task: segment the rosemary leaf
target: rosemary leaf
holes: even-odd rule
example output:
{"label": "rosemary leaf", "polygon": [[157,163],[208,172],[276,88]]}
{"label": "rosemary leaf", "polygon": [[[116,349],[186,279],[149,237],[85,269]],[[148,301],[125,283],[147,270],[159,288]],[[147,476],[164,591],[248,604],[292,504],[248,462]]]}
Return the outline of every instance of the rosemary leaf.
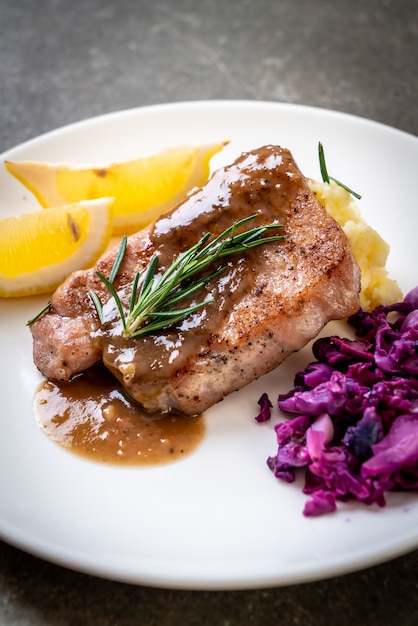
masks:
{"label": "rosemary leaf", "polygon": [[145,273],[142,285],[140,292],[140,297],[142,298],[146,297],[147,293],[149,293],[152,288],[153,282],[158,265],[158,256],[154,255]]}
{"label": "rosemary leaf", "polygon": [[135,276],[132,289],[130,300],[130,304],[129,308],[130,314],[133,310],[136,302],[137,297],[137,293],[138,283],[140,278],[140,274],[136,272]]}
{"label": "rosemary leaf", "polygon": [[49,301],[48,304],[44,306],[40,312],[26,323],[26,326],[30,326],[31,325],[36,321],[42,317],[50,308],[51,307],[51,303]]}
{"label": "rosemary leaf", "polygon": [[89,290],[89,292],[88,293],[96,309],[101,324],[104,324],[105,321],[104,316],[103,307],[99,298],[97,294],[94,290]]}
{"label": "rosemary leaf", "polygon": [[124,311],[122,303],[116,290],[110,280],[105,277],[101,272],[97,271],[96,274],[102,281],[108,289],[114,299],[120,315],[124,331],[126,331],[126,320]]}
{"label": "rosemary leaf", "polygon": [[124,236],[122,239],[117,256],[108,279],[110,283],[114,284],[113,283],[116,277],[119,272],[123,259],[125,255],[127,244],[127,236]]}
{"label": "rosemary leaf", "polygon": [[331,181],[332,180],[338,185],[343,188],[349,193],[355,197],[355,198],[360,200],[361,199],[361,195],[354,191],[343,183],[337,179],[333,177],[330,177]]}
{"label": "rosemary leaf", "polygon": [[320,141],[318,144],[318,153],[320,168],[320,170],[323,182],[328,183],[330,182],[330,180],[327,169],[325,159],[325,155],[323,145]]}

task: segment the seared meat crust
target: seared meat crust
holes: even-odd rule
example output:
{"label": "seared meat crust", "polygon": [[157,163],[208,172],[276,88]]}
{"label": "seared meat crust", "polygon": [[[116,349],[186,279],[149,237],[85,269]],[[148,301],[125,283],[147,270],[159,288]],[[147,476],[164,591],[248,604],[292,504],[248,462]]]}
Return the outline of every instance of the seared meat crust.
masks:
{"label": "seared meat crust", "polygon": [[208,231],[215,236],[239,219],[254,214],[258,216],[250,226],[275,222],[283,225],[284,240],[259,247],[227,261],[227,268],[221,276],[207,285],[205,292],[195,296],[199,302],[210,295],[215,301],[177,325],[160,333],[134,339],[124,339],[112,302],[108,303],[108,323],[101,327],[88,293],[88,289],[96,289],[104,303],[110,297],[95,273],[95,269],[109,275],[118,248],[107,252],[94,269],[72,274],[53,295],[49,312],[32,325],[35,364],[47,378],[65,380],[102,359],[124,385],[128,393],[149,411],[180,411],[187,414],[200,413],[227,395],[275,368],[288,356],[308,343],[329,320],[344,318],[359,309],[360,276],[345,235],[314,197],[289,151],[276,146],[267,146],[253,152],[243,154],[231,165],[217,171],[206,185],[169,214],[163,216],[148,228],[130,237],[126,254],[116,285],[123,297],[124,286],[128,292],[135,273],[144,269],[155,252],[160,255],[160,267],[165,268],[182,251],[186,250]]}

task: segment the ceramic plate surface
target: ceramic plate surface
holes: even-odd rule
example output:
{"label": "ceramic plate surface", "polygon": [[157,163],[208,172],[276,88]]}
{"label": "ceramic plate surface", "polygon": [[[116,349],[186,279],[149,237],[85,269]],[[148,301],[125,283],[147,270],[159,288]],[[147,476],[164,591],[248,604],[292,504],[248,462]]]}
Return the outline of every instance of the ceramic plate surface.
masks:
{"label": "ceramic plate surface", "polygon": [[[254,421],[259,396],[266,390],[272,399],[291,388],[294,374],[311,360],[310,347],[295,355],[277,370],[227,398],[206,413],[207,433],[202,444],[193,454],[177,463],[151,468],[119,468],[86,461],[58,447],[36,426],[32,405],[35,390],[41,379],[32,361],[30,332],[24,324],[46,303],[46,297],[0,300],[0,388],[1,394],[0,445],[0,537],[33,554],[77,570],[121,581],[174,588],[203,589],[236,589],[300,583],[360,569],[410,551],[418,545],[418,496],[392,493],[384,509],[353,504],[340,505],[337,513],[307,520],[302,514],[305,499],[299,482],[290,485],[278,482],[266,466],[266,459],[276,448],[273,426],[280,414],[261,426]],[[48,133],[6,152],[1,159],[25,159],[103,163],[157,151],[167,146],[227,139],[231,142],[212,162],[214,168],[231,161],[242,152],[272,142],[289,148],[306,176],[319,177],[317,143],[325,144],[329,172],[362,194],[360,205],[364,217],[392,246],[387,268],[405,292],[417,284],[418,248],[416,241],[416,203],[408,181],[415,181],[418,158],[418,138],[370,121],[330,111],[276,103],[223,101],[182,103],[129,110],[95,118]],[[0,166],[0,213],[2,217],[38,209],[36,201]]]}

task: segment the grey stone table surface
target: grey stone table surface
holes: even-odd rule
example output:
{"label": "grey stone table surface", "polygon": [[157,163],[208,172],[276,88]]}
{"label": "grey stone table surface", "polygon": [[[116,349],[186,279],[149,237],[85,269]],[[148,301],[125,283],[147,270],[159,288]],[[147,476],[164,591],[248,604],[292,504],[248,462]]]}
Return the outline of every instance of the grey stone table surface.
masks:
{"label": "grey stone table surface", "polygon": [[[208,99],[251,99],[304,104],[347,112],[418,134],[418,3],[414,0],[196,0],[71,0],[0,0],[0,153],[43,132],[99,114],[156,103]],[[126,625],[170,625],[207,624],[225,626],[252,624],[355,625],[418,625],[418,551],[358,572],[326,580],[276,588],[229,591],[195,591],[160,589],[108,581],[52,564],[4,543],[0,543],[0,624],[25,626]]]}

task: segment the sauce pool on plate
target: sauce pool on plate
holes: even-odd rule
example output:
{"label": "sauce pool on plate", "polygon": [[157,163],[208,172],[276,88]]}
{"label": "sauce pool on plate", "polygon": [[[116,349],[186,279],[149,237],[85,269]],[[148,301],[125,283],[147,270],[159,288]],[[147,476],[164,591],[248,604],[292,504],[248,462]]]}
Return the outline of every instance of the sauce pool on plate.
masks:
{"label": "sauce pool on plate", "polygon": [[205,433],[205,424],[203,416],[190,417],[176,414],[150,415],[145,412],[125,394],[121,386],[115,378],[105,367],[99,365],[88,370],[67,383],[44,381],[37,390],[34,401],[35,414],[38,424],[51,439],[65,448],[85,458],[95,461],[127,466],[146,466],[164,464],[178,460],[194,451],[202,441]]}

